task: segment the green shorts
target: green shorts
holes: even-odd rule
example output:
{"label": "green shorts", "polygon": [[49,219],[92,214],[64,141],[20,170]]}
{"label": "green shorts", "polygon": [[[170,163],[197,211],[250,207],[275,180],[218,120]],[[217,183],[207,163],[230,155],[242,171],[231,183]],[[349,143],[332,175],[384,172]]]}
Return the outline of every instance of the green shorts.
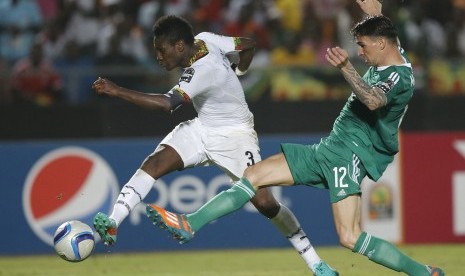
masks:
{"label": "green shorts", "polygon": [[319,144],[309,145],[293,144],[281,143],[281,149],[285,156],[294,180],[295,185],[306,185],[321,188],[329,189],[331,202],[335,203],[353,194],[361,194],[361,189],[360,185],[361,181],[366,175],[366,170],[359,158],[341,141],[337,138],[333,137],[322,138]]}

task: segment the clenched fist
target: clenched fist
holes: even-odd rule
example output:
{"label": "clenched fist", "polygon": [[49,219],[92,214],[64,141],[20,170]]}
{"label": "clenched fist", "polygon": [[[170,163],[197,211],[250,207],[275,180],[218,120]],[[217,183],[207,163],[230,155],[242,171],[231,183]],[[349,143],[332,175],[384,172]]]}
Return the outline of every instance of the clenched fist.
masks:
{"label": "clenched fist", "polygon": [[98,94],[105,94],[111,96],[116,96],[119,86],[118,86],[111,81],[107,79],[99,77],[93,84],[92,87]]}

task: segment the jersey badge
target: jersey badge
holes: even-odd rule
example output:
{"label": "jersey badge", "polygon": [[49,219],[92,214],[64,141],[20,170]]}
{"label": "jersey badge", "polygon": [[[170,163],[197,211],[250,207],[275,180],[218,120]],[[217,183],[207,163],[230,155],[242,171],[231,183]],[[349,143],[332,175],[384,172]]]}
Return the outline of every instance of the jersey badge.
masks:
{"label": "jersey badge", "polygon": [[386,81],[376,84],[375,86],[381,89],[384,93],[388,93],[395,85],[399,81],[400,77],[398,73],[393,71]]}
{"label": "jersey badge", "polygon": [[189,83],[191,80],[195,72],[196,71],[192,68],[187,68],[183,73],[181,77],[180,78],[180,82],[184,81],[185,82]]}

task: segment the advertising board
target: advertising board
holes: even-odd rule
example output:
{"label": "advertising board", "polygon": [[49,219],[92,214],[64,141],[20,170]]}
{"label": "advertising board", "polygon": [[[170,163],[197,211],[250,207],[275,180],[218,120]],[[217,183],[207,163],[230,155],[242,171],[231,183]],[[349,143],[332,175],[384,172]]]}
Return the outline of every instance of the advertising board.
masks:
{"label": "advertising board", "polygon": [[[110,212],[120,189],[132,175],[147,155],[151,153],[161,138],[150,139],[33,141],[17,143],[0,143],[0,183],[2,183],[2,198],[0,202],[2,227],[0,229],[2,236],[11,238],[4,239],[0,248],[0,254],[21,254],[52,253],[51,243],[54,231],[64,221],[75,219],[91,224],[92,218],[98,211]],[[249,203],[238,212],[204,227],[191,242],[185,245],[179,245],[159,229],[154,227],[146,217],[144,204],[139,204],[119,229],[117,245],[110,250],[117,252],[156,250],[273,247],[290,246],[287,240],[281,236],[268,219],[262,216]],[[156,203],[172,211],[186,213],[194,211],[220,191],[230,186],[230,179],[216,167],[201,167],[172,173],[158,180],[145,200],[146,203]],[[334,229],[327,191],[302,187],[282,188],[273,188],[276,197],[293,210],[315,245],[327,245],[338,243]],[[321,135],[295,136],[263,137],[260,141],[263,158],[279,152],[279,142],[313,143],[318,141]],[[109,250],[100,245],[96,249],[102,251]]]}

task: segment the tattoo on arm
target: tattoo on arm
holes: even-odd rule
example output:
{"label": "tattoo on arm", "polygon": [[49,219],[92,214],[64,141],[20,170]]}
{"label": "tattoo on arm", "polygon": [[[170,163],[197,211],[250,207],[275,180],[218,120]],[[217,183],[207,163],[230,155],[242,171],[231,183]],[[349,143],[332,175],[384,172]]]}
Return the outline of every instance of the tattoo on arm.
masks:
{"label": "tattoo on arm", "polygon": [[387,101],[387,97],[382,89],[368,85],[362,78],[350,63],[345,69],[341,70],[344,77],[350,85],[358,99],[363,103],[371,110],[375,110],[381,107],[386,105]]}

